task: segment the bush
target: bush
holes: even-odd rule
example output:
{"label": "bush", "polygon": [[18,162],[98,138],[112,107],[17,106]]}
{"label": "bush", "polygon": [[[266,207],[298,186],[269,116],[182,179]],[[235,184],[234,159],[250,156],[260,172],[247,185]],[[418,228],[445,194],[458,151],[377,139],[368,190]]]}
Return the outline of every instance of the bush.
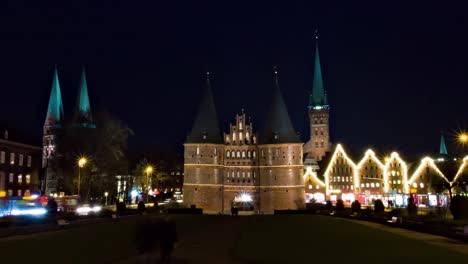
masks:
{"label": "bush", "polygon": [[415,205],[413,196],[412,195],[408,198],[408,202],[407,209],[408,215],[413,216],[417,214],[417,206]]}
{"label": "bush", "polygon": [[337,199],[336,207],[336,211],[344,211],[345,209],[343,200],[339,199],[338,201]]}
{"label": "bush", "polygon": [[143,201],[139,201],[137,207],[138,211],[143,212],[145,211],[145,203]]}
{"label": "bush", "polygon": [[382,200],[378,199],[376,201],[375,199],[374,206],[374,212],[376,213],[380,213],[384,212],[384,210],[385,208],[383,203]]}
{"label": "bush", "polygon": [[116,209],[117,213],[122,213],[126,211],[126,204],[123,202],[118,202],[116,206]]}
{"label": "bush", "polygon": [[450,210],[454,218],[454,220],[464,219],[468,219],[468,197],[462,196],[457,195],[452,198],[450,205]]}
{"label": "bush", "polygon": [[352,212],[355,213],[359,213],[361,210],[361,205],[359,201],[358,200],[354,200],[356,201],[352,202],[351,207]]}

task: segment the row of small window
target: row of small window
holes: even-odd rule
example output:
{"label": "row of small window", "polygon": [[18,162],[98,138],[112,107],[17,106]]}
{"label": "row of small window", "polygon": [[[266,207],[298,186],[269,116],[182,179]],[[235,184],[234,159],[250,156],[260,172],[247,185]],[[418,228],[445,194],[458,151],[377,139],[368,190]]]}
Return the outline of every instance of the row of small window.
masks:
{"label": "row of small window", "polygon": [[324,122],[325,121],[321,118],[319,119],[315,118],[314,120],[314,124],[323,124]]}
{"label": "row of small window", "polygon": [[345,159],[344,159],[342,154],[340,153],[339,152],[338,157],[335,161],[335,164],[343,164],[347,164],[347,162],[345,163]]}
{"label": "row of small window", "polygon": [[[227,178],[226,181],[228,183],[237,183],[235,182],[240,183],[251,183],[251,179],[249,177],[247,180],[244,178],[241,180],[240,178],[234,179],[236,178]],[[253,179],[252,182],[255,183],[256,183],[256,179]]]}
{"label": "row of small window", "polygon": [[[316,127],[314,130],[314,133],[315,135],[319,135],[319,131]],[[320,128],[320,135],[324,135],[324,133],[323,128]]]}
{"label": "row of small window", "polygon": [[[7,196],[13,196],[13,191],[12,189],[8,189],[7,192]],[[17,191],[17,196],[22,196],[23,194],[22,190],[20,189],[18,190]],[[29,190],[25,190],[24,194],[30,193],[30,191]]]}
{"label": "row of small window", "polygon": [[[308,186],[309,189],[312,189],[313,187],[310,183]],[[315,185],[315,187],[318,191],[319,188],[319,185]]]}
{"label": "row of small window", "polygon": [[226,158],[256,158],[256,152],[255,150],[251,151],[250,150],[246,151],[242,151],[236,150],[238,151],[230,150],[226,150]]}
{"label": "row of small window", "polygon": [[324,142],[323,140],[320,142],[320,146],[318,140],[317,142],[316,140],[315,142],[315,147],[318,148],[319,146],[322,147],[324,147]]}
{"label": "row of small window", "polygon": [[382,179],[383,177],[383,175],[362,175],[362,178],[378,178]]}
{"label": "row of small window", "polygon": [[[23,182],[23,176],[24,175],[21,174],[17,175],[17,182],[18,184],[22,184]],[[30,184],[30,182],[31,178],[29,174],[27,174],[24,179],[26,184]],[[14,173],[10,173],[9,176],[9,183],[14,183]],[[2,175],[0,175],[0,176],[4,176]],[[0,178],[4,178],[2,177],[0,177]]]}
{"label": "row of small window", "polygon": [[392,180],[394,181],[389,181],[390,184],[395,184],[393,185],[397,184],[401,184],[401,180],[396,180],[398,181]]}
{"label": "row of small window", "polygon": [[[250,142],[250,136],[249,132],[246,132],[245,136],[245,140],[248,142]],[[233,132],[232,135],[232,141],[235,142],[237,141],[236,133]],[[244,140],[242,132],[239,132],[239,141],[242,142]],[[228,134],[226,137],[226,142],[230,143],[230,138]],[[253,140],[253,144],[256,144],[256,137],[254,136],[252,140]]]}
{"label": "row of small window", "polygon": [[[0,163],[3,164],[5,163],[6,159],[6,155],[5,151],[0,151]],[[23,154],[19,154],[18,163],[19,166],[23,166],[24,160],[24,156]],[[13,165],[15,164],[15,153],[10,153],[10,164]],[[27,167],[31,167],[32,159],[32,157],[31,156],[27,156],[27,164],[26,162]]]}
{"label": "row of small window", "polygon": [[349,167],[343,167],[345,168],[337,167],[339,168],[333,167],[332,170],[333,173],[351,173],[352,169]]}
{"label": "row of small window", "polygon": [[361,183],[361,187],[364,188],[364,187],[368,188],[371,187],[369,188],[374,188],[374,187],[378,188],[380,187],[380,183],[369,183],[371,184],[367,183]]}
{"label": "row of small window", "polygon": [[331,185],[330,184],[329,189],[333,190],[334,188],[341,189],[345,189],[352,190],[354,189],[354,185],[343,185],[335,186]]}
{"label": "row of small window", "polygon": [[398,171],[390,171],[392,172],[388,174],[391,176],[400,176],[400,172]]}
{"label": "row of small window", "polygon": [[[237,178],[240,178],[241,176],[241,172],[237,171],[238,172],[231,171],[233,172],[227,171],[226,177],[229,178],[235,178],[237,174]],[[242,172],[242,178],[245,178],[247,174],[247,178],[250,178],[251,176],[251,171],[245,172],[246,171]],[[256,173],[255,170],[252,174],[254,179],[256,178]]]}
{"label": "row of small window", "polygon": [[[418,185],[415,181],[412,185],[413,188],[417,188],[418,186]],[[420,183],[419,186],[420,188],[424,188],[424,184],[422,183]]]}
{"label": "row of small window", "polygon": [[330,182],[347,182],[352,181],[352,177],[346,176],[347,177],[343,176],[335,176],[330,178]]}
{"label": "row of small window", "polygon": [[[235,183],[235,182],[240,183],[240,182],[245,183],[250,183],[251,181],[251,172],[246,172],[248,173],[242,172],[242,178],[240,177],[241,173],[239,171],[235,172],[230,172],[228,171],[227,173],[226,182],[230,182]],[[257,173],[253,172],[253,183],[256,183],[256,174]],[[246,175],[247,173],[247,177],[246,179]],[[237,174],[237,179],[236,177]]]}

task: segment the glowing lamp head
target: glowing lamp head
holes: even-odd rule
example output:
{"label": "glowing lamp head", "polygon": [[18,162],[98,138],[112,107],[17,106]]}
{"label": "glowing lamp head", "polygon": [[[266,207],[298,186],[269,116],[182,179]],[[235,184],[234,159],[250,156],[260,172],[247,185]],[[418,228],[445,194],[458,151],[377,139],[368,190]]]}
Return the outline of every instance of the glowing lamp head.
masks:
{"label": "glowing lamp head", "polygon": [[80,168],[84,167],[87,163],[87,158],[83,157],[82,157],[78,160],[78,164]]}
{"label": "glowing lamp head", "polygon": [[153,172],[153,167],[151,166],[147,166],[145,169],[145,173],[149,175],[150,174]]}
{"label": "glowing lamp head", "polygon": [[468,134],[467,132],[463,132],[459,134],[458,137],[458,141],[463,144],[468,143]]}

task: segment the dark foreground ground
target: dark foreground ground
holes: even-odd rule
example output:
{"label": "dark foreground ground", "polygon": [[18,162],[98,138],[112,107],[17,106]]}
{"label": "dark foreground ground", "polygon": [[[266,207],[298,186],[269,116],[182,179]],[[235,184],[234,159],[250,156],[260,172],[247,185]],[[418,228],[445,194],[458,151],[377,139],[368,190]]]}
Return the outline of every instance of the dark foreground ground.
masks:
{"label": "dark foreground ground", "polygon": [[[445,242],[439,244],[430,242],[425,235],[403,231],[395,232],[388,228],[381,228],[377,225],[372,226],[343,219],[316,215],[252,216],[247,217],[205,216],[175,216],[180,240],[175,251],[174,263],[341,263],[468,263],[467,245]],[[136,225],[142,218],[133,218],[110,223],[94,224],[66,230],[0,239],[0,253],[2,261],[18,263],[143,263],[137,255],[134,241]]]}

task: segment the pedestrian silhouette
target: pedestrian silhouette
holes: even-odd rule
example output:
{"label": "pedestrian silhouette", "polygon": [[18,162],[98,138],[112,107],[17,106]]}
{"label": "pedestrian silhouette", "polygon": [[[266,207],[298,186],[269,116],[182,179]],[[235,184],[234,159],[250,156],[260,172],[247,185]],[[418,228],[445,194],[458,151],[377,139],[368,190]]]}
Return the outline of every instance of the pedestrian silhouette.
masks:
{"label": "pedestrian silhouette", "polygon": [[159,223],[159,227],[160,247],[160,263],[170,263],[172,254],[175,244],[178,240],[177,232],[176,228],[176,224],[171,218],[167,217]]}
{"label": "pedestrian silhouette", "polygon": [[147,218],[141,222],[137,225],[136,236],[136,240],[139,254],[144,256],[144,263],[156,263],[154,258],[157,247],[157,234],[158,230],[157,229],[158,225],[154,218]]}

